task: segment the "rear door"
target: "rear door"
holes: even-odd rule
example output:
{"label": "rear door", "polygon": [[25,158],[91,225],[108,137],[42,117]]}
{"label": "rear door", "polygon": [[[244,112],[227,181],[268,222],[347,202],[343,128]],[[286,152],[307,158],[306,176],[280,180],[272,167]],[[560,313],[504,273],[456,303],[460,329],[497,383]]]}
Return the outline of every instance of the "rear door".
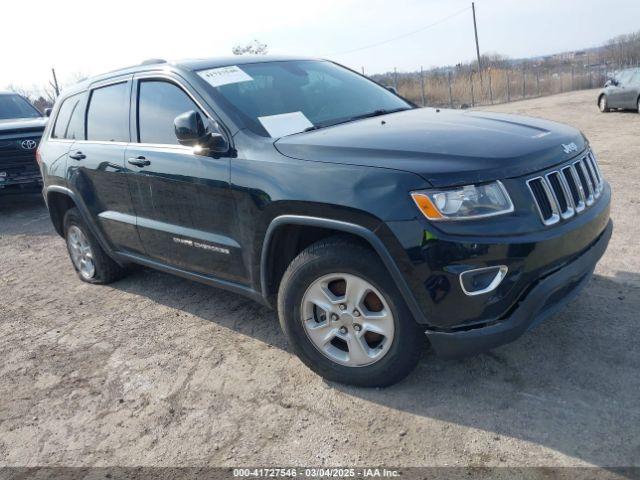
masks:
{"label": "rear door", "polygon": [[131,198],[125,173],[124,157],[129,138],[129,102],[132,80],[130,75],[92,86],[89,92],[85,119],[86,131],[84,140],[76,141],[70,149],[68,162],[69,180],[73,188],[81,197],[85,205],[102,230],[114,250],[140,252],[142,248],[135,224],[135,213],[132,207]]}
{"label": "rear door", "polygon": [[194,154],[193,148],[179,145],[174,130],[175,117],[190,110],[199,111],[204,119],[208,116],[194,92],[176,77],[146,74],[136,78],[132,100],[132,136],[134,140],[127,148],[126,157],[131,194],[137,217],[138,230],[147,256],[162,263],[189,271],[235,280],[241,258],[238,244],[232,237],[233,204],[229,186],[229,158],[216,158]]}
{"label": "rear door", "polygon": [[640,69],[635,69],[637,70],[633,70],[628,83],[628,87],[624,95],[624,108],[636,110],[638,107],[638,98],[640,95]]}

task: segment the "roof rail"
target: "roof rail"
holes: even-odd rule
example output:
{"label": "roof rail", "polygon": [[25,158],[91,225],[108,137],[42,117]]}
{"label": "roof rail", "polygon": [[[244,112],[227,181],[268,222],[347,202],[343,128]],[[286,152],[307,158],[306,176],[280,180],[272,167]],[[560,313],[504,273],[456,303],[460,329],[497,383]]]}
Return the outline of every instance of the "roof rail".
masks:
{"label": "roof rail", "polygon": [[158,64],[167,63],[167,61],[163,59],[155,58],[151,58],[153,59],[148,59],[143,61],[140,65],[149,65]]}

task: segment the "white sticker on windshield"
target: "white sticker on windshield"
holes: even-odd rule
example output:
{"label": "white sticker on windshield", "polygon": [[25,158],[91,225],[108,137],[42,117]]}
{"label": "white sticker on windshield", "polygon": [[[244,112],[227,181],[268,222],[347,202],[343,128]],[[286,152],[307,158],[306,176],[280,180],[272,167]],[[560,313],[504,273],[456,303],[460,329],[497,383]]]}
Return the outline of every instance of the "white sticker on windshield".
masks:
{"label": "white sticker on windshield", "polygon": [[279,138],[288,135],[301,132],[310,127],[314,126],[301,111],[296,112],[288,113],[268,116],[258,117],[259,120],[272,138]]}
{"label": "white sticker on windshield", "polygon": [[245,82],[254,80],[254,79],[237,66],[229,66],[225,67],[210,69],[196,72],[211,85],[217,87],[229,84]]}

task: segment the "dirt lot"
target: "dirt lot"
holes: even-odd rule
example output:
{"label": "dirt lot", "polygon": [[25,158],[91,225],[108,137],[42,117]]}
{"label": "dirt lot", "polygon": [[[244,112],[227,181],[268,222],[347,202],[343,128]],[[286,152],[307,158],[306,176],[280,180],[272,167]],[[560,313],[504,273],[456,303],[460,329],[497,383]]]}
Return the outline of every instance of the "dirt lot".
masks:
{"label": "dirt lot", "polygon": [[457,465],[609,466],[640,465],[640,349],[637,332],[640,319],[640,115],[629,113],[598,114],[594,91],[573,93],[492,108],[567,122],[583,130],[600,156],[601,168],[615,190],[613,213],[616,229],[609,249],[586,292],[561,313],[514,343],[478,357],[459,361],[443,361],[426,352],[416,372],[400,385],[384,390],[364,390],[326,383],[308,370],[288,350],[274,313],[241,297],[145,269],[109,287],[89,286],[76,279],[61,239],[55,235],[39,196],[0,197],[0,464],[18,466],[55,465],[188,466],[253,465],[386,465],[390,466]]}

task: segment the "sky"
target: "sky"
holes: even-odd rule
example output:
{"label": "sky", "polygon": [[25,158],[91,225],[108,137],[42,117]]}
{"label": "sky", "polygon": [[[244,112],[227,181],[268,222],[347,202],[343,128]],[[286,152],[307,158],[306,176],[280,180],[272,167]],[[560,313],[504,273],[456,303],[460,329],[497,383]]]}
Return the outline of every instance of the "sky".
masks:
{"label": "sky", "polygon": [[[50,69],[55,66],[60,83],[67,84],[82,76],[92,75],[138,63],[147,58],[181,59],[230,56],[232,47],[256,39],[268,45],[269,53],[298,55],[328,58],[369,74],[394,70],[411,71],[472,60],[476,56],[470,0],[232,0],[195,0],[182,2],[114,0],[99,2],[91,0],[63,0],[49,1],[21,0],[3,3],[0,33],[0,89],[12,84],[25,88],[45,84],[50,80]],[[502,53],[514,58],[542,55],[600,45],[611,37],[640,30],[640,0],[476,0],[481,53]]]}

